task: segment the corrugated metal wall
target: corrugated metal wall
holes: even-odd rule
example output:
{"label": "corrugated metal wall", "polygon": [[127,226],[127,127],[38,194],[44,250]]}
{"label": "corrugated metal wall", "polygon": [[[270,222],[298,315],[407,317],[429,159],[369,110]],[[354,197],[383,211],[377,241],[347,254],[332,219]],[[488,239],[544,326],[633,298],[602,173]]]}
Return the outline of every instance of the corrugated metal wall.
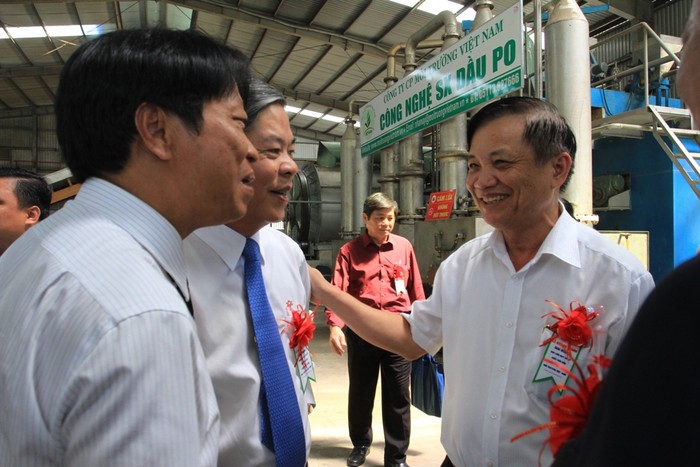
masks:
{"label": "corrugated metal wall", "polygon": [[[621,37],[594,49],[594,54],[597,61],[606,63],[612,67],[616,66],[620,71],[634,66],[641,55],[643,45],[639,35],[632,34]],[[666,4],[654,11],[652,29],[659,35],[673,36],[678,38],[682,35],[692,4],[692,0],[679,0],[672,3]],[[628,29],[631,25],[627,22],[625,25],[600,35],[596,39],[602,41]],[[627,77],[608,87],[615,89],[622,90],[631,82],[632,78]],[[654,45],[650,43],[650,54],[654,53],[652,49]]]}
{"label": "corrugated metal wall", "polygon": [[692,0],[677,0],[679,1],[664,5],[654,12],[654,30],[661,34],[663,34],[680,37],[682,34],[692,6]]}
{"label": "corrugated metal wall", "polygon": [[20,167],[44,174],[50,173],[64,167],[55,135],[55,116],[48,114],[23,117],[4,118],[0,119],[0,165]]}
{"label": "corrugated metal wall", "polygon": [[[16,166],[36,171],[44,174],[53,172],[63,167],[58,144],[54,134],[55,120],[54,115],[37,115],[25,117],[0,118],[0,166]],[[654,30],[659,34],[680,37],[682,33],[691,8],[692,0],[678,0],[658,8],[654,13]],[[635,39],[628,35],[595,49],[595,57],[598,61],[607,63],[611,66],[617,66],[620,71],[628,68],[636,61],[635,50],[639,50],[641,46],[635,43]],[[300,160],[314,160],[317,154],[317,143],[299,142],[297,146],[297,155]],[[608,87],[622,90],[630,83],[631,78],[626,78]],[[624,29],[620,28],[599,36],[597,39],[602,40]]]}

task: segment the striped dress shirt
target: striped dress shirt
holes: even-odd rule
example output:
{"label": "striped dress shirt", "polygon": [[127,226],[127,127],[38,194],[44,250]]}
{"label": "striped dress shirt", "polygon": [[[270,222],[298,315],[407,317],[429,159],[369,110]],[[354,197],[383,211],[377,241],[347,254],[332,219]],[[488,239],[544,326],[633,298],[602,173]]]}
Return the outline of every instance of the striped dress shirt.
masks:
{"label": "striped dress shirt", "polygon": [[158,213],[136,197],[101,179],[88,179],[74,201],[26,233],[0,257],[0,455],[1,466],[212,466],[216,465],[218,430],[218,409],[200,344],[183,298],[188,299],[181,240],[175,229]]}

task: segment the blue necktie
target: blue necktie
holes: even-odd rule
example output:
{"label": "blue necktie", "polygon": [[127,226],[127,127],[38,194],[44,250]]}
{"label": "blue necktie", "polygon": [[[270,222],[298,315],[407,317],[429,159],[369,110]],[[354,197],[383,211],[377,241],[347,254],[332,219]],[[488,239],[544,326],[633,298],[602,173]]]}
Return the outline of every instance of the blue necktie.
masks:
{"label": "blue necktie", "polygon": [[275,453],[276,465],[287,467],[303,467],[306,463],[306,445],[302,419],[294,385],[281,339],[279,329],[268,300],[262,274],[258,243],[249,238],[246,242],[243,253],[245,260],[244,272],[249,305],[252,316],[262,374],[261,398],[262,416],[261,438],[263,443]]}

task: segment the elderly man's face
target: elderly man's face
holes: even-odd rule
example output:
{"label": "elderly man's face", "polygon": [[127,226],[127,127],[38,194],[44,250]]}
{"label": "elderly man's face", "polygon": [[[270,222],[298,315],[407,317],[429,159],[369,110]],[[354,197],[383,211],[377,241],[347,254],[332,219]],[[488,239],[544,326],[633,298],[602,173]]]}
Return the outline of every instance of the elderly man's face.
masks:
{"label": "elderly man's face", "polygon": [[498,118],[478,128],[473,136],[467,161],[468,165],[467,186],[486,222],[497,229],[519,235],[531,228],[542,224],[543,217],[550,216],[558,209],[559,188],[564,181],[568,172],[567,164],[561,165],[561,157],[571,158],[567,155],[556,158],[544,164],[537,164],[533,150],[523,139],[525,124],[521,115],[511,115]]}
{"label": "elderly man's face", "polygon": [[0,178],[0,255],[29,227],[34,224],[28,210],[19,207],[17,198],[14,192],[16,180],[11,178]]}

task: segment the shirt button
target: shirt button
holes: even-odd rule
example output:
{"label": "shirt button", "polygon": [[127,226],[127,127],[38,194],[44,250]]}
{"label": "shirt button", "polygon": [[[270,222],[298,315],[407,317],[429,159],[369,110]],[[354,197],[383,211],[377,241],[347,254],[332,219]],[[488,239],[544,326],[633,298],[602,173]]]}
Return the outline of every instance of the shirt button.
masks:
{"label": "shirt button", "polygon": [[502,373],[506,371],[506,367],[504,366],[502,366],[498,368],[498,371]]}
{"label": "shirt button", "polygon": [[490,414],[490,418],[493,420],[497,419],[498,418],[498,414],[495,412],[491,412]]}
{"label": "shirt button", "polygon": [[493,467],[495,465],[494,461],[490,460],[487,459],[486,461],[486,465],[489,467]]}
{"label": "shirt button", "polygon": [[510,321],[509,321],[505,323],[506,327],[511,328],[513,325],[514,324]]}

